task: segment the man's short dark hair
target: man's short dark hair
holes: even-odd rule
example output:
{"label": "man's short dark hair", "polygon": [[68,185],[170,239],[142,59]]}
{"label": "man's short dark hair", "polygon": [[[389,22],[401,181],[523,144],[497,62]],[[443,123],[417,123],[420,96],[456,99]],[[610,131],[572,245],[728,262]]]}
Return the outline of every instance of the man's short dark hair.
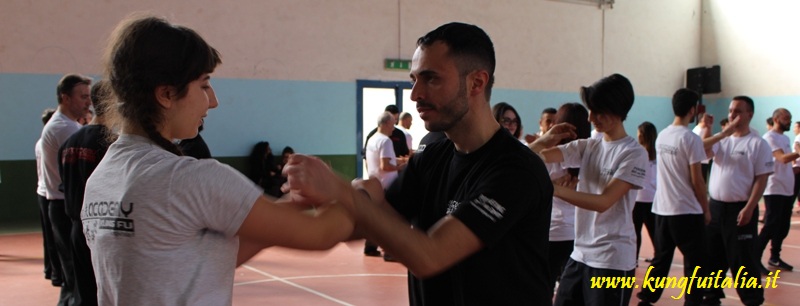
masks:
{"label": "man's short dark hair", "polygon": [[679,117],[683,117],[688,114],[692,107],[696,106],[700,96],[696,91],[686,88],[681,88],[674,93],[672,100],[672,105],[674,114]]}
{"label": "man's short dark hair", "polygon": [[481,69],[486,70],[489,75],[489,80],[486,85],[485,94],[486,99],[489,100],[494,79],[494,73],[496,64],[495,53],[492,42],[488,35],[480,28],[474,25],[456,22],[452,22],[441,26],[419,38],[416,46],[423,47],[431,46],[434,42],[441,41],[449,47],[449,56],[453,57],[459,70],[459,73],[465,75],[470,72]]}
{"label": "man's short dark hair", "polygon": [[394,104],[390,104],[385,107],[385,111],[388,112],[392,113],[394,115],[399,114],[400,112],[399,108],[395,105]]}
{"label": "man's short dark hair", "polygon": [[554,115],[557,114],[557,110],[555,108],[549,107],[547,108],[545,108],[542,112],[542,114],[550,114]]}
{"label": "man's short dark hair", "polygon": [[590,86],[586,87],[582,87],[580,92],[582,101],[591,112],[601,114],[607,114],[617,116],[623,121],[627,118],[628,113],[632,107],[634,100],[634,93],[632,85],[627,78],[619,74],[613,74],[609,76],[601,79]]}
{"label": "man's short dark hair", "polygon": [[751,98],[747,96],[742,95],[740,96],[736,96],[731,100],[736,100],[744,102],[749,106],[750,110],[748,111],[753,112],[754,112],[754,102]]}

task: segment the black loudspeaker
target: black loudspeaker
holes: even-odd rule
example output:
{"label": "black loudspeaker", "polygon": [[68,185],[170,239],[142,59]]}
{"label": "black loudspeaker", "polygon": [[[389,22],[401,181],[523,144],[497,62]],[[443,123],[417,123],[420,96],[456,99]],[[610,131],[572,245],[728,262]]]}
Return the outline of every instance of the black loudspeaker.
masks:
{"label": "black loudspeaker", "polygon": [[711,93],[717,93],[721,92],[720,66],[716,65],[709,68],[703,67],[692,68],[687,70],[686,79],[686,87],[702,94]]}

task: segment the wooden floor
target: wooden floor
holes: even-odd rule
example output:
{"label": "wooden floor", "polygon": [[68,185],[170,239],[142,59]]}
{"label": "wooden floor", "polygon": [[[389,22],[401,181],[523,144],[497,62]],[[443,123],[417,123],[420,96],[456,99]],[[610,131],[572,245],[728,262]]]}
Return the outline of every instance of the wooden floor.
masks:
{"label": "wooden floor", "polygon": [[[398,263],[385,262],[379,257],[366,257],[361,254],[362,245],[358,243],[342,244],[327,252],[303,252],[278,248],[274,248],[263,251],[251,261],[236,270],[233,305],[407,305],[406,269]],[[0,305],[34,306],[55,304],[60,290],[43,278],[41,233],[0,234]],[[800,305],[800,272],[781,272],[776,288],[765,289],[766,305]],[[785,261],[800,267],[800,214],[794,214],[791,231],[784,245],[783,256]],[[683,300],[672,300],[670,296],[679,294],[679,289],[667,289],[657,305],[682,305]],[[727,298],[723,301],[723,305],[741,305],[734,290],[726,289]],[[644,230],[645,240],[642,247],[641,257],[652,257],[652,246]],[[680,277],[682,258],[678,251],[670,275]],[[648,264],[641,260],[637,269],[637,282],[640,286]],[[631,301],[632,306],[639,301],[634,297]]]}

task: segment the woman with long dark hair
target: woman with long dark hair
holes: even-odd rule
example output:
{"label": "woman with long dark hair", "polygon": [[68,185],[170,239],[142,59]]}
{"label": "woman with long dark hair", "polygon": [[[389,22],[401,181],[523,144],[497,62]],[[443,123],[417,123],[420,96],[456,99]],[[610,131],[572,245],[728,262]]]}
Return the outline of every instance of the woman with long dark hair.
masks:
{"label": "woman with long dark hair", "polygon": [[[655,195],[657,171],[656,162],[656,151],[655,144],[657,136],[657,132],[656,127],[651,123],[646,121],[638,126],[637,134],[638,142],[644,147],[648,154],[649,167],[646,171],[646,177],[642,189],[638,191],[635,205],[633,211],[633,219],[637,240],[637,250],[636,254],[638,259],[642,239],[641,232],[643,223],[647,229],[655,254],[655,215],[652,211],[653,200]],[[653,258],[648,258],[644,260],[650,262]]]}

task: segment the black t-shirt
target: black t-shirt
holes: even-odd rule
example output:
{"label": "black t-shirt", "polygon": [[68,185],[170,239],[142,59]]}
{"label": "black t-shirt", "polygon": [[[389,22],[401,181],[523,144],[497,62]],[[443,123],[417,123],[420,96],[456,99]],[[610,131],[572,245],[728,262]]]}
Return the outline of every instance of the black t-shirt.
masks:
{"label": "black t-shirt", "polygon": [[59,162],[59,168],[65,200],[65,204],[66,214],[74,220],[80,220],[80,212],[82,207],[86,181],[102,159],[106,152],[109,145],[106,138],[106,128],[102,125],[86,125],[69,137],[60,148],[58,156]]}
{"label": "black t-shirt", "polygon": [[179,146],[182,152],[185,156],[189,156],[193,157],[197,159],[205,159],[212,158],[209,148],[199,133],[195,138],[182,140],[180,141]]}
{"label": "black t-shirt", "polygon": [[[405,156],[409,155],[409,149],[406,140],[405,133],[399,129],[395,127],[392,132],[389,138],[391,139],[395,153],[396,157]],[[369,133],[364,144],[362,154],[366,159],[366,145],[370,138],[377,132],[377,127]]]}
{"label": "black t-shirt", "polygon": [[469,154],[457,153],[450,139],[429,144],[412,157],[409,164],[387,191],[386,197],[393,207],[417,228],[426,231],[447,214],[459,218],[483,243],[485,247],[439,275],[425,279],[419,279],[409,273],[410,305],[551,305],[548,281],[549,269],[547,259],[553,187],[544,164],[538,156],[501,128],[484,146]]}

